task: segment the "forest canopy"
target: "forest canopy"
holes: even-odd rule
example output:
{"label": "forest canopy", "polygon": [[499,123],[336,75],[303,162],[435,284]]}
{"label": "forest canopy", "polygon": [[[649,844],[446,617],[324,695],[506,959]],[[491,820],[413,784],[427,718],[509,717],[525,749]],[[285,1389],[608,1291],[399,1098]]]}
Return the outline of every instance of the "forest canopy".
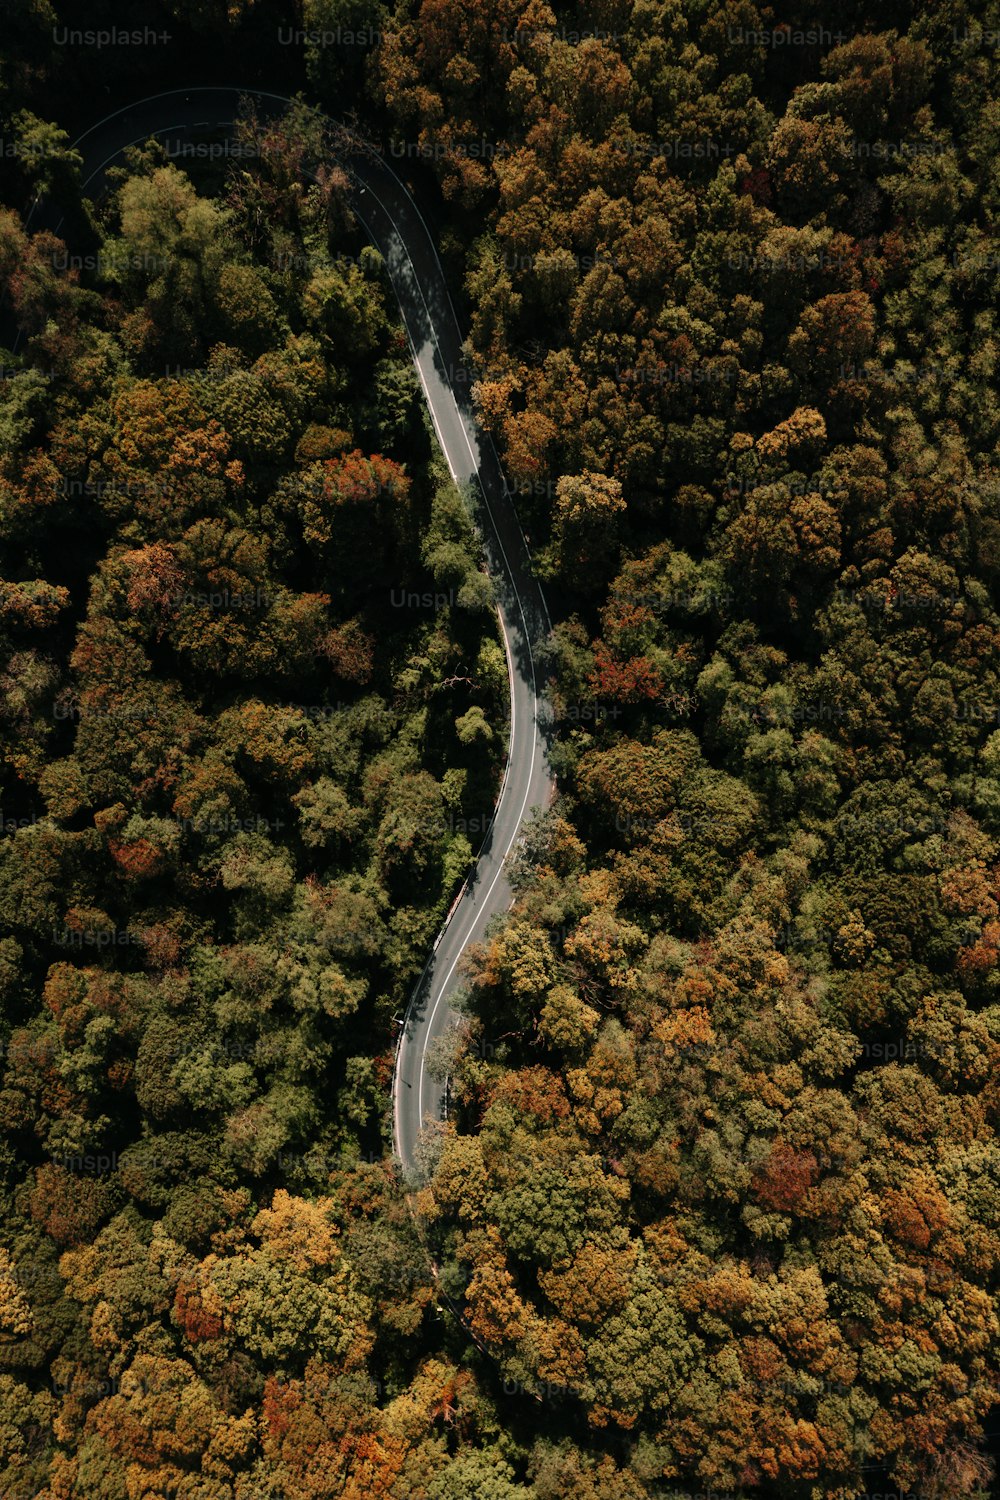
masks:
{"label": "forest canopy", "polygon": [[[0,1495],[14,1499],[395,1500],[845,1500],[874,1494],[981,1500],[994,1492],[1000,1380],[1000,613],[1000,443],[995,76],[1000,17],[980,1],[783,13],[746,3],[307,0],[301,9],[164,0],[147,19],[174,40],[138,46],[59,43],[82,20],[56,0],[16,0],[0,73],[4,182],[0,219],[0,1042]],[[355,121],[407,183],[433,230],[468,342],[478,423],[495,442],[552,611],[542,670],[554,725],[555,805],[525,827],[511,873],[515,904],[465,957],[460,1024],[434,1061],[453,1106],[426,1134],[420,1174],[405,1179],[392,1155],[390,1088],[396,1023],[494,805],[507,742],[507,671],[470,497],[451,481],[421,395],[385,265],[367,239],[321,113]],[[189,156],[137,141],[97,186],[84,184],[76,138],[105,106],[65,103],[69,65],[117,104],[202,77],[211,55],[299,101],[281,117],[247,111],[225,150],[210,129]]]}

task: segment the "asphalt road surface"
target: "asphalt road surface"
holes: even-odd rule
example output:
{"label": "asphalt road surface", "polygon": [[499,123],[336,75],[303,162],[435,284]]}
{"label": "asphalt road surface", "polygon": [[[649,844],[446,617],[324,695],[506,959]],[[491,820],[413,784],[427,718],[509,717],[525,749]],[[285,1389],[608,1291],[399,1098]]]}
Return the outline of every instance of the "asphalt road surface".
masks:
{"label": "asphalt road surface", "polygon": [[[469,370],[463,355],[460,330],[433,240],[416,204],[386,156],[330,120],[332,155],[346,168],[352,183],[352,208],[385,261],[438,439],[454,479],[469,483],[498,604],[510,678],[510,739],[505,776],[495,812],[474,866],[437,939],[412,996],[399,1035],[392,1092],[394,1149],[408,1176],[419,1175],[419,1141],[424,1124],[442,1119],[446,1109],[445,1087],[428,1073],[428,1056],[434,1042],[456,1023],[449,1000],[459,980],[461,958],[469,943],[481,940],[491,917],[507,909],[512,898],[504,867],[532,810],[547,805],[554,785],[547,757],[548,712],[536,674],[535,656],[549,628],[547,609],[492,441],[479,433],[471,407]],[[83,191],[93,197],[107,168],[114,165],[128,145],[198,130],[229,132],[243,92],[254,98],[261,114],[280,112],[288,102],[283,96],[233,88],[200,88],[154,95],[105,117],[73,143],[83,157]]]}

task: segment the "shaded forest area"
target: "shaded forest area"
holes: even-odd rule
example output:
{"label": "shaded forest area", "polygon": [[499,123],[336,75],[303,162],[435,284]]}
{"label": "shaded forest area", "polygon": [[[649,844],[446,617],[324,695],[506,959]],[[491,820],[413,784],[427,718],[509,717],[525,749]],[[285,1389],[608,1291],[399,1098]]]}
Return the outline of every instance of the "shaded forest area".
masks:
{"label": "shaded forest area", "polygon": [[[515,871],[517,905],[469,961],[462,1028],[449,1057],[457,1115],[432,1134],[412,1218],[389,1160],[385,1120],[392,1023],[470,852],[462,821],[489,800],[503,754],[504,664],[467,514],[436,459],[383,272],[358,235],[307,108],[276,128],[249,119],[250,165],[199,173],[139,148],[96,209],[79,205],[55,96],[61,67],[44,2],[19,6],[28,62],[2,74],[11,186],[0,233],[5,342],[0,474],[3,645],[4,1191],[0,1213],[0,1493],[17,1498],[388,1496],[395,1500],[669,1500],[701,1495],[836,1500],[876,1493],[985,1500],[998,1421],[1000,798],[997,125],[998,6],[845,6],[835,18],[708,3],[314,3],[274,24],[319,33],[296,57],[307,98],[334,114],[356,107],[399,171],[423,187],[469,327],[481,421],[495,435],[558,620],[548,651],[561,799],[529,832]],[[171,19],[264,55],[271,12],[189,6]],[[49,233],[27,234],[21,211],[39,181],[64,205],[78,270]],[[442,590],[452,603],[428,616],[391,605],[394,589]],[[371,33],[361,45],[323,43],[337,28]]]}

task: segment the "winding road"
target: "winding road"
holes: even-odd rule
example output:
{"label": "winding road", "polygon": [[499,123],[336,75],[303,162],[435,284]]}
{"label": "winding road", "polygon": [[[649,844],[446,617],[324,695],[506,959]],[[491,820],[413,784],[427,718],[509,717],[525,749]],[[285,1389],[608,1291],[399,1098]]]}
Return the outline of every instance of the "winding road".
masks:
{"label": "winding road", "polygon": [[[547,608],[493,443],[479,433],[471,405],[471,385],[457,318],[431,234],[409,191],[379,151],[331,120],[332,154],[347,171],[352,185],[351,207],[385,261],[437,436],[454,480],[470,487],[497,602],[510,680],[510,738],[502,789],[477,859],[442,928],[412,994],[398,1037],[392,1092],[394,1150],[411,1182],[420,1176],[420,1135],[427,1122],[441,1120],[446,1106],[444,1085],[431,1076],[428,1065],[434,1044],[456,1021],[449,1001],[457,984],[460,960],[470,942],[481,940],[491,917],[507,909],[512,898],[504,867],[532,810],[548,804],[554,786],[547,755],[548,714],[534,665],[538,649],[550,628]],[[106,116],[73,143],[84,159],[80,180],[86,195],[130,145],[196,130],[231,133],[241,97],[252,97],[262,115],[280,112],[292,101],[280,95],[233,88],[196,88],[153,95]]]}

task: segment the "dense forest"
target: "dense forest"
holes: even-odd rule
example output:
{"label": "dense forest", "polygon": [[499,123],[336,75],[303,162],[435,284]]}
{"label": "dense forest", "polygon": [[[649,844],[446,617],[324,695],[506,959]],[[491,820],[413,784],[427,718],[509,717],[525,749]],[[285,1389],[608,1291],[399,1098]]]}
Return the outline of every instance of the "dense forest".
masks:
{"label": "dense forest", "polygon": [[[608,0],[550,7],[541,0],[306,0],[298,10],[182,1],[117,17],[41,0],[13,0],[0,81],[5,206],[0,211],[0,920],[0,1495],[15,1500],[694,1500],[844,1500],[871,1495],[986,1500],[1000,1425],[1000,329],[999,6],[974,2],[774,12],[749,0]],[[496,442],[556,621],[545,651],[559,798],[526,829],[512,872],[516,903],[466,959],[461,1026],[435,1065],[453,1081],[450,1120],[429,1123],[421,1179],[405,1181],[392,1155],[389,1096],[396,1022],[472,853],[504,768],[508,676],[471,502],[450,480],[422,400],[384,265],[367,242],[316,110],[359,118],[426,209],[468,334],[479,421]],[[73,136],[117,103],[212,72],[302,94],[282,120],[245,115],[233,149],[176,159],[151,140],[84,193]],[[68,48],[63,30],[114,25],[172,31],[173,44]],[[71,70],[109,102],[65,101]]]}

